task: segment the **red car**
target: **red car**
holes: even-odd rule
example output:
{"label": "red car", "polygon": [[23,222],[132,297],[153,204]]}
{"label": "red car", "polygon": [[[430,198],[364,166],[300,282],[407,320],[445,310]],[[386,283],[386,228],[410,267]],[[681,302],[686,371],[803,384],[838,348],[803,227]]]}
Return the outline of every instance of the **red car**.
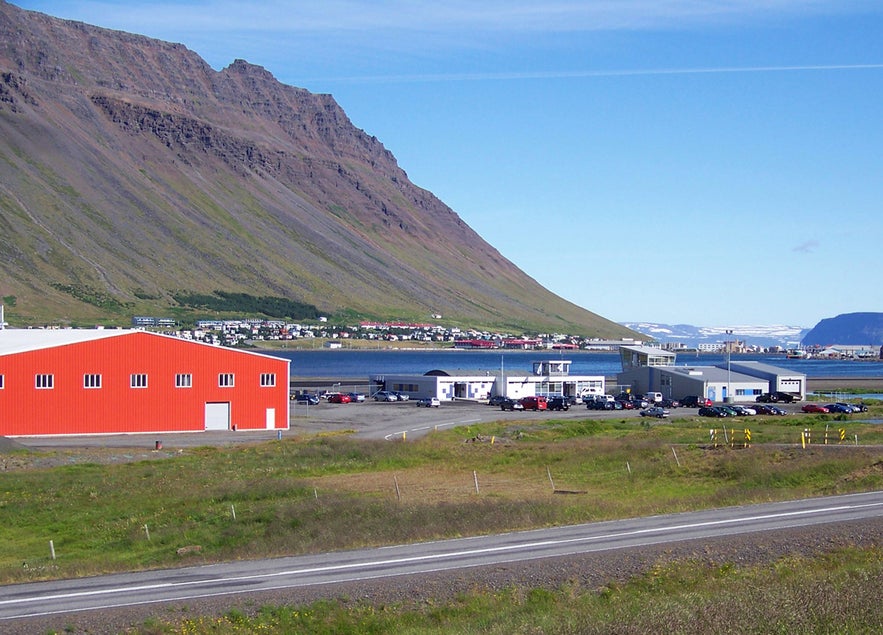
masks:
{"label": "red car", "polygon": [[817,405],[819,404],[810,403],[802,406],[802,411],[806,413],[828,413],[829,409],[823,406]]}
{"label": "red car", "polygon": [[529,396],[521,399],[521,402],[525,410],[548,410],[547,399],[543,396]]}
{"label": "red car", "polygon": [[337,393],[328,397],[328,403],[335,403],[344,404],[349,403],[352,401],[349,395],[345,394]]}

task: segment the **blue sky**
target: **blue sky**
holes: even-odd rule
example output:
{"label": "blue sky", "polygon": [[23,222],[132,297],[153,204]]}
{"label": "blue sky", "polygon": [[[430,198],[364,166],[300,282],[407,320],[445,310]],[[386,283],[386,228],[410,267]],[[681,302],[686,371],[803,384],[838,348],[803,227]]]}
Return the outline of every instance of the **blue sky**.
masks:
{"label": "blue sky", "polygon": [[13,0],[19,7],[184,44],[219,70],[238,58],[265,67],[281,82],[334,96],[356,126],[383,141],[415,184],[433,192],[506,257],[553,292],[609,319],[719,326],[782,324],[807,327],[844,312],[883,311],[879,242],[883,236],[883,4],[877,0],[547,0],[469,0],[181,1]]}

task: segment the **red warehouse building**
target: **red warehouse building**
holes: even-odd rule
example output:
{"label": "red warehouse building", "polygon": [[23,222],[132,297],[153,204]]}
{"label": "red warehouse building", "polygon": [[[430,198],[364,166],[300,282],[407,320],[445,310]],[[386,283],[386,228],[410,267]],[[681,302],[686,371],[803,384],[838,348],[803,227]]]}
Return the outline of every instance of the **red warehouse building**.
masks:
{"label": "red warehouse building", "polygon": [[211,430],[281,430],[289,427],[289,361],[268,355],[230,349],[144,331],[126,330],[6,330],[0,330],[0,436],[63,435],[129,433],[184,432]]}

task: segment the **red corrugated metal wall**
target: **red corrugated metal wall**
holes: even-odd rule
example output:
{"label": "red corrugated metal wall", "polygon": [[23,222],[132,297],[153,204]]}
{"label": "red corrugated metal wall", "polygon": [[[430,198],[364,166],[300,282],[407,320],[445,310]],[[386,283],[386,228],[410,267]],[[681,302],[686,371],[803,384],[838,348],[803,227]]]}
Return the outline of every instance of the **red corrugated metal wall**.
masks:
{"label": "red corrugated metal wall", "polygon": [[[272,410],[273,429],[287,429],[289,420],[289,369],[287,360],[211,346],[147,332],[133,332],[96,340],[21,353],[0,356],[0,372],[3,376],[3,387],[0,391],[0,436],[24,435],[194,431],[205,430],[206,403],[229,403],[230,426],[240,430],[267,429],[268,411]],[[35,377],[39,374],[52,375],[53,388],[36,389]],[[88,374],[101,376],[101,388],[84,388],[84,377]],[[132,374],[146,375],[147,387],[132,388]],[[175,387],[178,374],[192,376],[190,388]],[[233,387],[218,386],[221,373],[233,375]],[[276,386],[261,386],[261,375],[274,376]]]}

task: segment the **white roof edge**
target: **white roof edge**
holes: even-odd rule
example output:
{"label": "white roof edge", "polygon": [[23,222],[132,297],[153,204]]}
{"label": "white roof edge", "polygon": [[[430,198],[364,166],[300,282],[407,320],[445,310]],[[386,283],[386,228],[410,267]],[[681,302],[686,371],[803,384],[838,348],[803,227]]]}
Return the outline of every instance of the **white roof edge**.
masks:
{"label": "white roof edge", "polygon": [[[185,343],[216,348],[222,348],[215,345],[193,340],[187,340],[168,334],[158,333],[141,329],[2,329],[0,333],[0,356],[40,350],[73,344],[88,342],[113,337],[129,335],[136,333],[145,333],[149,335],[171,339]],[[227,347],[222,350],[261,356],[291,364],[291,360],[281,357],[255,351],[249,351]]]}
{"label": "white roof edge", "polygon": [[4,355],[39,350],[129,334],[138,331],[126,329],[7,329],[0,330],[0,355]]}

